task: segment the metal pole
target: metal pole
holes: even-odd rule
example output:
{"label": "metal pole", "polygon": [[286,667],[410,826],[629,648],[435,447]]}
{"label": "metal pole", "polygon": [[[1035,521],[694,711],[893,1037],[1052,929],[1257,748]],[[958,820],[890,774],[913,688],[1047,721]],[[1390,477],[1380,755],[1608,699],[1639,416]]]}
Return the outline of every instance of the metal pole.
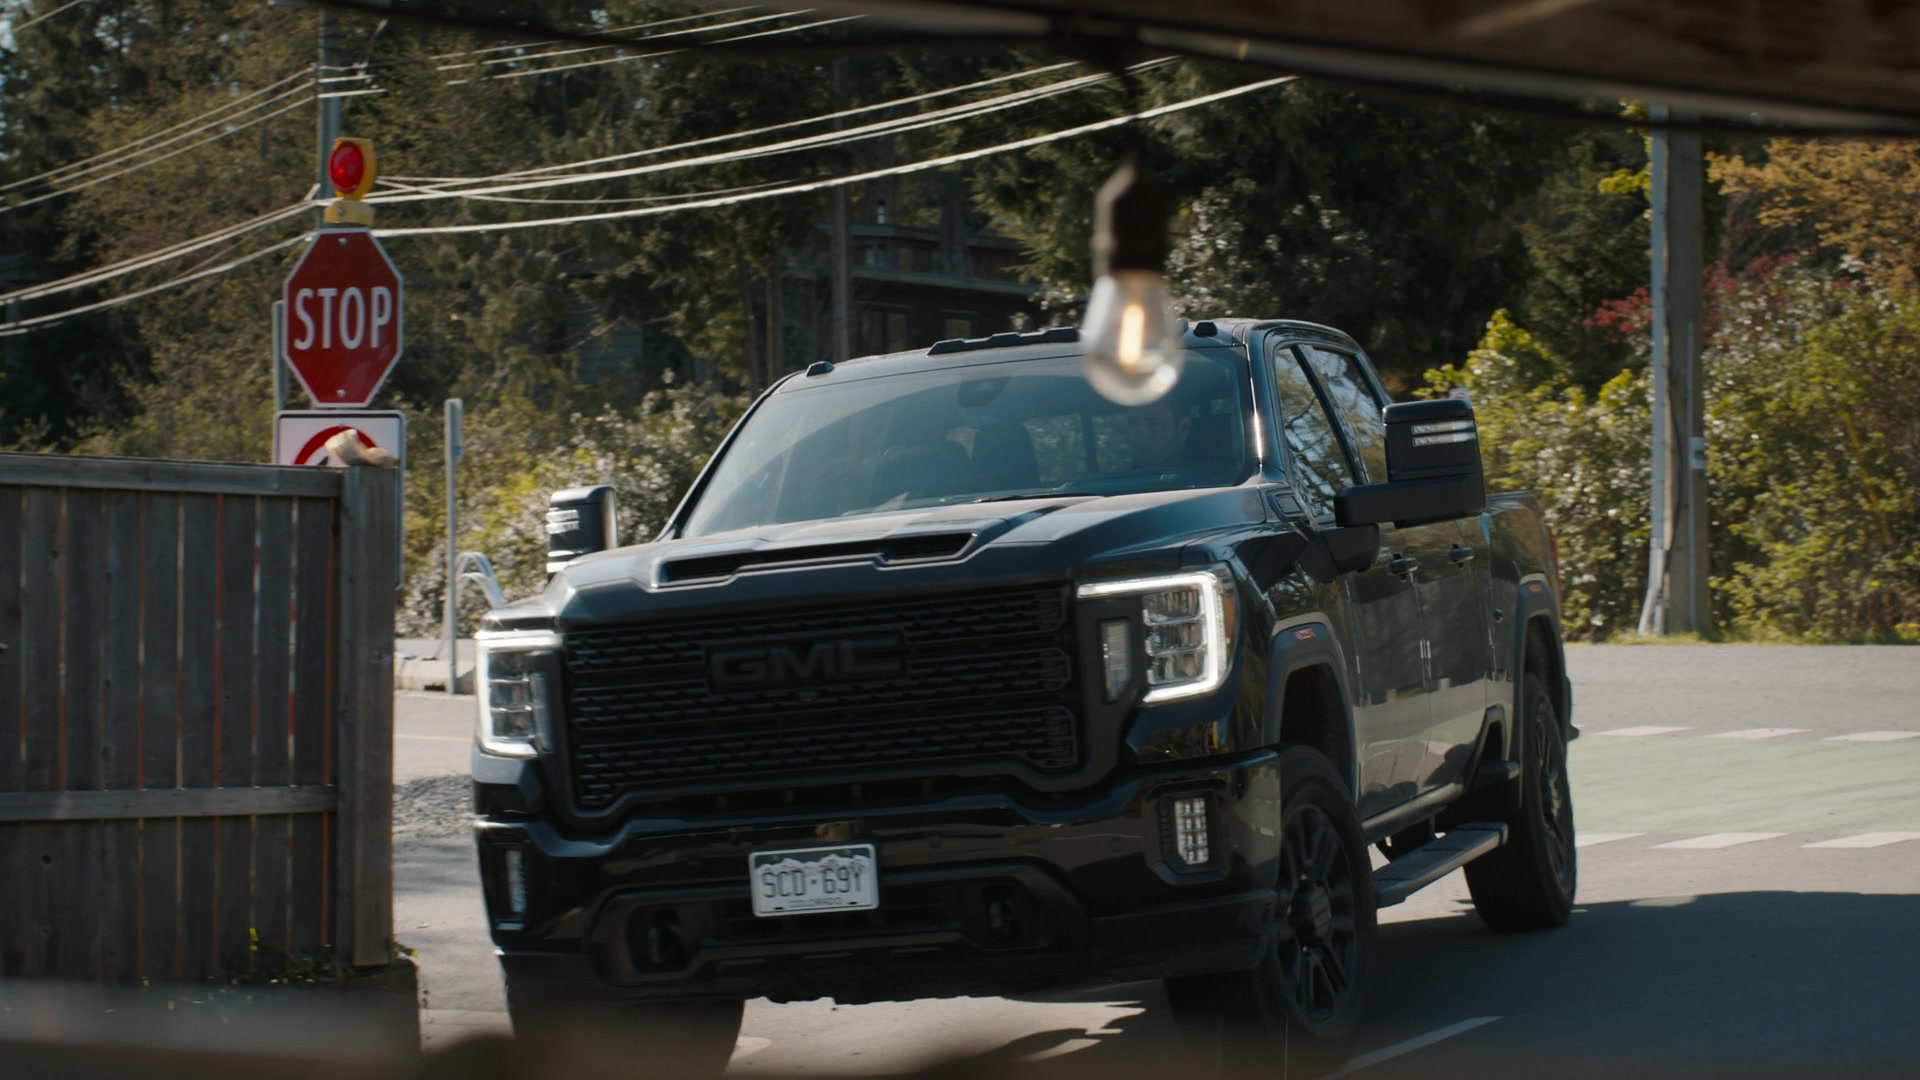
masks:
{"label": "metal pole", "polygon": [[1673,134],[1670,149],[1670,199],[1668,263],[1670,360],[1669,371],[1673,442],[1669,456],[1672,481],[1678,486],[1673,504],[1675,541],[1669,594],[1680,630],[1704,635],[1712,633],[1706,434],[1704,425],[1705,381],[1703,368],[1705,243],[1704,212],[1704,158],[1698,133]]}
{"label": "metal pole", "polygon": [[318,96],[317,139],[317,198],[324,200],[331,189],[327,163],[334,139],[339,134],[340,114],[340,100],[336,97],[327,97],[328,85],[325,80],[336,77],[337,55],[337,30],[334,18],[328,9],[322,8],[319,14],[319,45],[316,90]]}
{"label": "metal pole", "polygon": [[456,465],[462,453],[463,399],[447,399],[445,408],[446,565],[447,571],[445,605],[445,639],[448,661],[447,693],[457,694],[458,658],[458,637],[457,614],[459,592],[456,499]]}
{"label": "metal pole", "polygon": [[[1667,281],[1669,137],[1664,128],[1655,128],[1650,138],[1651,261],[1650,278],[1652,353],[1649,379],[1652,393],[1651,412],[1649,558],[1648,582],[1638,629],[1642,635],[1660,636],[1665,634],[1667,607],[1667,567],[1671,546],[1668,475],[1669,424],[1667,377],[1669,358],[1667,334],[1668,285]],[[1653,120],[1666,120],[1668,109],[1657,105],[1650,110]]]}
{"label": "metal pole", "polygon": [[[833,187],[831,194],[832,263],[831,274],[832,338],[834,352],[830,360],[838,362],[848,359],[852,354],[850,321],[851,299],[848,192],[845,185]],[[844,109],[848,74],[846,57],[842,55],[835,58],[832,75],[833,100],[836,112]],[[839,130],[844,123],[836,119],[834,129]]]}
{"label": "metal pole", "polygon": [[281,346],[284,340],[285,320],[284,301],[277,300],[272,303],[272,338],[270,349],[272,359],[274,410],[276,414],[286,409],[287,375]]}
{"label": "metal pole", "polygon": [[[1649,581],[1639,626],[1643,633],[1712,632],[1702,353],[1704,334],[1704,163],[1698,134],[1655,131],[1651,151],[1653,348],[1652,482]],[[1656,120],[1675,115],[1664,107],[1652,109]]]}

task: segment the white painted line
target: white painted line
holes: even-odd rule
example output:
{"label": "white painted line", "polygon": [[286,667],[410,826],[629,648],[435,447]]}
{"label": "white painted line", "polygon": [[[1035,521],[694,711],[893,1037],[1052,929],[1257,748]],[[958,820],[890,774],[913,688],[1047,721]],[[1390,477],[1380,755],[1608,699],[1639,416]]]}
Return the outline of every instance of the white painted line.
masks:
{"label": "white painted line", "polygon": [[1645,833],[1610,834],[1604,833],[1582,833],[1576,835],[1576,848],[1584,848],[1639,837]]}
{"label": "white painted line", "polygon": [[1834,741],[1868,743],[1892,742],[1916,738],[1920,738],[1920,732],[1906,731],[1873,731],[1826,738],[1822,741]]}
{"label": "white painted line", "polygon": [[1755,842],[1773,839],[1786,835],[1782,833],[1753,833],[1733,832],[1706,835],[1652,846],[1657,849],[1720,849]]}
{"label": "white painted line", "polygon": [[1465,1020],[1349,1060],[1334,1076],[1349,1074],[1430,1046],[1455,1036],[1502,1019],[1500,1016],[1485,1016]]}
{"label": "white painted line", "polygon": [[1602,736],[1635,737],[1660,735],[1692,730],[1690,726],[1637,726],[1624,728],[1599,731],[1587,731],[1582,733]]}
{"label": "white painted line", "polygon": [[1803,847],[1817,849],[1861,849],[1876,848],[1904,842],[1920,840],[1920,832],[1881,832],[1864,834],[1805,844]]}
{"label": "white painted line", "polygon": [[1712,734],[1708,737],[1717,738],[1754,740],[1765,739],[1794,734],[1806,733],[1809,729],[1786,728],[1753,728]]}

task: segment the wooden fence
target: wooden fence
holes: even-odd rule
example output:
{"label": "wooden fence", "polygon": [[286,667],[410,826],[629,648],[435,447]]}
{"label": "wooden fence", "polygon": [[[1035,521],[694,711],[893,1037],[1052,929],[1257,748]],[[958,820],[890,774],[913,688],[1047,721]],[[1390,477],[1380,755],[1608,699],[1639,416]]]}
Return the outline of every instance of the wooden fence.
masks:
{"label": "wooden fence", "polygon": [[187,982],[267,968],[330,946],[358,967],[388,963],[391,937],[392,665],[398,473],[368,468],[335,470],[0,454],[0,928],[0,975],[115,981]]}

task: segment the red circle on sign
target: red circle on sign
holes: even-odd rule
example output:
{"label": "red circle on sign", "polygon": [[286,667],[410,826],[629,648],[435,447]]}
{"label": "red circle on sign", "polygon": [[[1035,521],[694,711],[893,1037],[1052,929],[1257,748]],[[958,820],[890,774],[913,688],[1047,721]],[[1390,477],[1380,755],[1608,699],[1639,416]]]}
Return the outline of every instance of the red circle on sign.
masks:
{"label": "red circle on sign", "polygon": [[307,465],[316,453],[324,449],[327,441],[340,432],[354,431],[368,448],[377,448],[378,444],[365,432],[348,425],[341,424],[325,428],[306,441],[293,460],[298,465]]}

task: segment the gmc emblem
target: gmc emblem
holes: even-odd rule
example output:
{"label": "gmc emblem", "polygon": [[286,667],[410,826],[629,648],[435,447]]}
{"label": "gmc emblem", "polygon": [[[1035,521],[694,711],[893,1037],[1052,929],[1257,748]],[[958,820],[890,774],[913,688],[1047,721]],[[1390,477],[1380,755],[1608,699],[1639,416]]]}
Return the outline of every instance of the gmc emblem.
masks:
{"label": "gmc emblem", "polygon": [[878,635],[847,639],[819,641],[808,644],[779,644],[730,647],[710,650],[706,656],[710,688],[731,690],[773,688],[825,683],[833,680],[871,678],[902,673],[905,659],[898,655],[902,642],[897,635]]}

